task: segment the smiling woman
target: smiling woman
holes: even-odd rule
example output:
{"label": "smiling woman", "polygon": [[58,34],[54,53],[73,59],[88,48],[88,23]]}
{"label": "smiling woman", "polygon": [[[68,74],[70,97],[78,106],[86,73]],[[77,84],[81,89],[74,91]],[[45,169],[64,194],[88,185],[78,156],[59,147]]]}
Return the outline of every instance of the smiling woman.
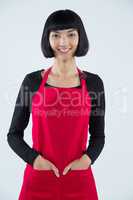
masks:
{"label": "smiling woman", "polygon": [[[97,190],[94,177],[91,168],[91,166],[101,153],[104,145],[104,117],[105,105],[104,86],[102,80],[98,75],[82,70],[77,66],[75,56],[85,56],[89,48],[89,43],[81,18],[74,11],[66,9],[53,12],[47,19],[44,28],[41,40],[41,47],[43,54],[46,58],[54,58],[53,64],[48,69],[44,69],[29,73],[25,76],[18,95],[14,112],[8,136],[8,143],[12,148],[27,164],[24,173],[23,183],[19,197],[19,200],[85,200],[89,199],[94,200],[98,200]],[[27,126],[29,121],[30,111],[32,115],[32,138],[33,142],[32,149],[24,140],[24,130]],[[89,130],[90,136],[88,148],[86,147]]]}
{"label": "smiling woman", "polygon": [[49,41],[52,49],[54,53],[55,57],[57,57],[61,55],[65,55],[74,56],[76,50],[78,45],[79,39],[79,35],[77,30],[73,29],[67,29],[65,30],[51,31],[49,37]]}
{"label": "smiling woman", "polygon": [[[71,10],[65,9],[67,10],[62,10],[53,12],[47,19],[47,20],[45,24],[41,40],[41,47],[43,54],[46,58],[49,58],[54,57],[54,53],[52,49],[50,44],[49,37],[50,34],[54,35],[53,40],[54,38],[54,41],[56,36],[57,38],[55,39],[59,38],[63,43],[62,38],[69,39],[74,42],[75,42],[76,39],[76,45],[78,41],[78,45],[74,55],[78,57],[79,56],[84,56],[87,54],[89,47],[89,43],[85,29],[81,19],[79,15]],[[73,30],[73,37],[71,36],[70,38],[70,31]],[[69,37],[66,37],[65,38],[67,32],[67,36],[69,35]],[[65,36],[64,37],[60,37],[60,35],[61,33],[61,36]],[[65,41],[68,42],[68,40]]]}

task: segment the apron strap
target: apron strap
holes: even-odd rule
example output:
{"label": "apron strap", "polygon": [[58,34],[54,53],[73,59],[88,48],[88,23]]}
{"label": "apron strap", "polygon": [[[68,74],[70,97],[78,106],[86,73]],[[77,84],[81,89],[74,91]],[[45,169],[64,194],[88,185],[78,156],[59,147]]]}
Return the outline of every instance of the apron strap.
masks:
{"label": "apron strap", "polygon": [[[84,73],[85,72],[83,72],[77,67],[78,72],[80,80],[81,80],[81,84],[82,88],[86,85],[85,82],[85,80],[84,80],[86,77]],[[45,84],[48,77],[48,75],[50,72],[52,68],[52,66],[51,66],[46,70],[45,71],[44,76],[42,82],[41,81],[41,86],[39,87],[43,87]]]}

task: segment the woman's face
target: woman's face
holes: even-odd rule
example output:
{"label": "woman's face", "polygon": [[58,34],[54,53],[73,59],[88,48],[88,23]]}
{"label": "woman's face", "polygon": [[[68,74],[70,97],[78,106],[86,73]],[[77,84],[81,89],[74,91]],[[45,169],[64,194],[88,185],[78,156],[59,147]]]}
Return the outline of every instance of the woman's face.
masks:
{"label": "woman's face", "polygon": [[50,45],[52,49],[54,52],[55,57],[68,57],[66,58],[74,56],[74,54],[76,50],[78,45],[79,39],[78,31],[75,29],[70,28],[72,29],[59,30],[55,31],[51,31],[49,35],[49,39]]}

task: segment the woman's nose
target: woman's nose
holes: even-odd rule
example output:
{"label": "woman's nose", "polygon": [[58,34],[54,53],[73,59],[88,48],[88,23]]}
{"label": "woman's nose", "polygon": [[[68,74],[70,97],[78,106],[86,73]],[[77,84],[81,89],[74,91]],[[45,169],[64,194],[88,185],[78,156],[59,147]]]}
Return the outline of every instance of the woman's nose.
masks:
{"label": "woman's nose", "polygon": [[66,46],[68,45],[68,41],[67,37],[61,37],[59,43],[60,45],[65,47]]}

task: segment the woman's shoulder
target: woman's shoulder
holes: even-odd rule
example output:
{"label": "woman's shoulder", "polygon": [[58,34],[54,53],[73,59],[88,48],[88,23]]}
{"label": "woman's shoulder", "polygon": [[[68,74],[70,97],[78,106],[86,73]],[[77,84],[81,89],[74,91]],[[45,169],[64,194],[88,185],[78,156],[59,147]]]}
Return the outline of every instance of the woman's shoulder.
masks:
{"label": "woman's shoulder", "polygon": [[26,86],[30,89],[28,90],[35,91],[36,91],[40,84],[42,79],[42,75],[45,70],[43,69],[37,69],[39,70],[35,70],[25,74],[24,79],[22,84],[25,86]]}
{"label": "woman's shoulder", "polygon": [[83,70],[83,72],[85,75],[85,77],[88,88],[95,89],[95,90],[99,89],[103,89],[104,86],[103,79],[104,78],[100,77],[102,76],[96,73],[90,72]]}
{"label": "woman's shoulder", "polygon": [[102,80],[101,76],[99,74],[91,72],[84,70],[83,69],[83,73],[85,74],[86,79],[92,79],[96,80],[101,79]]}
{"label": "woman's shoulder", "polygon": [[45,70],[43,69],[37,69],[39,70],[35,70],[30,72],[26,74],[26,77],[32,80],[33,79],[38,79],[39,78],[40,79],[42,74],[43,74]]}

